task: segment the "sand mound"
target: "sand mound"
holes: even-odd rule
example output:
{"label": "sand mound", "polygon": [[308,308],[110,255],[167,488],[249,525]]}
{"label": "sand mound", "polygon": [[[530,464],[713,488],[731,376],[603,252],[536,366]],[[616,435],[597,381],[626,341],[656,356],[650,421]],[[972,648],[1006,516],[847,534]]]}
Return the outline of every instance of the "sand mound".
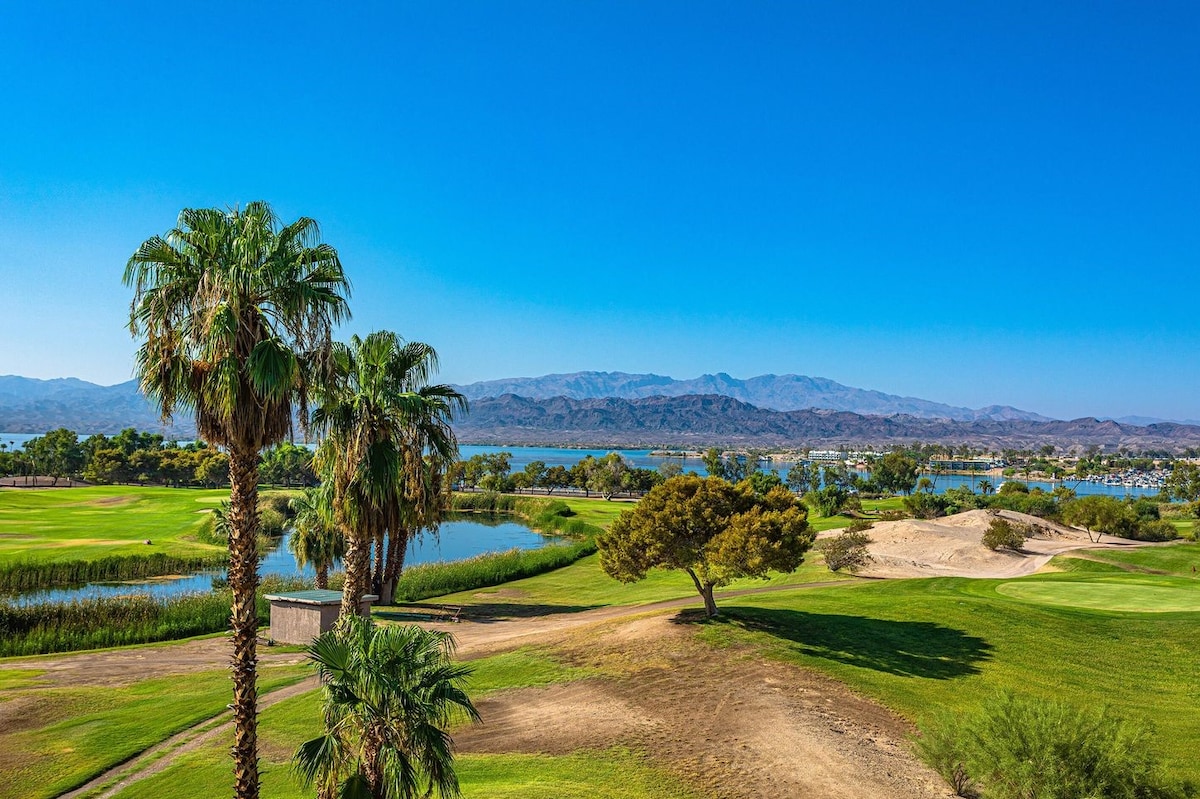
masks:
{"label": "sand mound", "polygon": [[[972,510],[937,520],[903,520],[891,522],[877,522],[869,532],[872,542],[869,548],[874,561],[858,573],[863,576],[892,578],[942,576],[1005,578],[1031,574],[1046,564],[1054,555],[1080,548],[1121,548],[1140,544],[1129,540],[1105,537],[1102,544],[1091,544],[1085,532],[1025,514],[1000,510],[1002,517],[1036,526],[1038,533],[1027,541],[1023,552],[991,551],[981,541],[992,515],[987,510]],[[821,536],[836,535],[836,530]]]}

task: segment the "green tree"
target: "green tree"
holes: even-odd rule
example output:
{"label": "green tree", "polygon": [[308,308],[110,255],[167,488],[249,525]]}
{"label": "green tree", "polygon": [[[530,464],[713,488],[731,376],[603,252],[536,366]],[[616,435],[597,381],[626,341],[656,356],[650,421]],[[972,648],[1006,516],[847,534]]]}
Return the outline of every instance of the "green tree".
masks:
{"label": "green tree", "polygon": [[722,479],[680,475],[651,490],[632,510],[624,511],[597,541],[601,566],[608,575],[627,583],[643,579],[651,568],[677,569],[687,572],[704,601],[706,613],[711,617],[718,614],[712,591],[737,577],[765,577],[768,571],[793,572],[803,561],[804,553],[812,546],[815,534],[808,526],[806,508],[784,487],[775,488],[763,497],[757,497],[746,482],[735,486]]}
{"label": "green tree", "polygon": [[568,487],[571,483],[570,473],[563,465],[557,465],[547,468],[542,484],[546,489],[547,494],[552,494],[555,490]]}
{"label": "green tree", "polygon": [[123,281],[134,290],[129,327],[135,338],[143,339],[136,356],[136,372],[142,389],[157,405],[165,419],[182,410],[194,412],[199,435],[228,451],[231,482],[228,580],[232,590],[234,758],[235,792],[239,799],[258,797],[256,659],[258,562],[257,470],[260,451],[288,436],[297,408],[303,421],[315,369],[329,345],[331,328],[348,316],[345,297],[349,289],[336,250],[320,241],[316,223],[307,217],[282,226],[268,205],[257,201],[240,210],[184,209],[174,230],[143,242],[128,262]]}
{"label": "green tree", "polygon": [[1101,495],[1090,495],[1068,502],[1062,509],[1063,520],[1067,525],[1083,527],[1092,543],[1099,543],[1103,534],[1118,536],[1127,535],[1136,524],[1136,519],[1131,507],[1113,497]]}
{"label": "green tree", "polygon": [[816,490],[819,486],[814,486],[811,481],[810,471],[806,465],[798,462],[792,465],[787,472],[785,477],[785,481],[788,487],[795,493],[802,496],[812,490]]}
{"label": "green tree", "polygon": [[1164,491],[1174,499],[1186,502],[1192,502],[1200,500],[1200,466],[1186,461],[1175,462],[1164,483]]}
{"label": "green tree", "polygon": [[289,548],[301,568],[311,563],[316,571],[316,586],[320,589],[327,589],[329,572],[335,562],[345,555],[344,537],[333,522],[331,505],[327,490],[323,491],[319,488],[311,488],[290,499],[291,509],[294,515],[292,522],[293,527],[289,542]]}
{"label": "green tree", "polygon": [[319,799],[358,797],[365,799],[411,799],[460,795],[449,728],[459,717],[479,721],[479,715],[463,687],[471,669],[451,661],[452,640],[448,634],[412,626],[375,627],[369,619],[351,616],[339,627],[318,637],[307,650],[321,679],[324,733],[300,745],[293,762],[306,787],[317,786]]}
{"label": "green tree", "polygon": [[588,489],[602,495],[605,500],[609,500],[624,487],[624,482],[630,468],[622,456],[616,452],[612,452],[594,462],[588,476]]}
{"label": "green tree", "polygon": [[875,465],[872,475],[872,480],[884,490],[888,492],[910,494],[917,484],[919,468],[918,462],[901,452],[891,452],[879,459]]}

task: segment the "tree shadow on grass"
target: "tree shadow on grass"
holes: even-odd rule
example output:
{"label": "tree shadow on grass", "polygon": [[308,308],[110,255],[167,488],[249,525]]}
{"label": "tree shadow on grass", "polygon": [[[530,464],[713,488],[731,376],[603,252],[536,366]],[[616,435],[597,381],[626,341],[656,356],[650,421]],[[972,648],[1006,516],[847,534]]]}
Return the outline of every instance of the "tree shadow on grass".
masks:
{"label": "tree shadow on grass", "polygon": [[991,659],[992,646],[983,639],[953,628],[930,622],[918,621],[893,621],[857,616],[811,613],[794,610],[740,607],[726,611],[715,621],[766,634],[790,643],[787,647],[796,653],[896,675],[937,679],[947,679],[981,673],[977,664]]}

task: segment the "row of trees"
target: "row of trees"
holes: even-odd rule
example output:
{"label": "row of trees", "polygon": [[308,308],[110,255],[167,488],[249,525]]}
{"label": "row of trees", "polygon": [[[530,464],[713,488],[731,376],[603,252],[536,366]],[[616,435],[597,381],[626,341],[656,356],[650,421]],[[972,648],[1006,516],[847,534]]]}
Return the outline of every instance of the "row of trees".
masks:
{"label": "row of trees", "polygon": [[[134,483],[144,485],[220,487],[229,483],[229,458],[227,453],[202,441],[183,444],[165,440],[162,435],[128,428],[113,436],[94,434],[81,440],[75,431],[60,428],[30,440],[20,449],[0,448],[0,476],[52,476],[56,485],[60,479],[80,479],[97,484]],[[316,478],[312,466],[312,450],[284,441],[264,451],[258,468],[260,482],[288,487],[314,485]]]}
{"label": "row of trees", "polygon": [[669,471],[647,469],[631,466],[617,451],[600,458],[588,455],[569,468],[561,465],[548,466],[544,461],[533,461],[517,472],[511,472],[511,454],[506,452],[488,454],[479,454],[456,464],[452,478],[455,485],[463,488],[502,492],[510,491],[545,490],[547,494],[571,488],[583,491],[587,497],[594,492],[609,500],[618,494],[643,494],[666,479]]}

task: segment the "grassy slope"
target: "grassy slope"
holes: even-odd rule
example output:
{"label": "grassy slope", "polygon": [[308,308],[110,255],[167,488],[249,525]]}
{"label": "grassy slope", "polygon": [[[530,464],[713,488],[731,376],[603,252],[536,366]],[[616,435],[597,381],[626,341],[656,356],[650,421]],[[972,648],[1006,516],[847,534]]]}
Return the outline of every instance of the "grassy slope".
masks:
{"label": "grassy slope", "polygon": [[[91,559],[109,556],[142,555],[159,552],[175,556],[201,556],[222,552],[224,548],[198,543],[193,537],[209,510],[228,497],[228,491],[176,489],[124,486],[94,487],[43,491],[0,490],[0,564],[17,560],[47,562]],[[149,547],[143,542],[148,539],[154,542]]]}
{"label": "grassy slope", "polygon": [[[15,678],[14,671],[5,671],[3,701],[29,702],[30,710],[23,728],[0,736],[4,777],[0,782],[0,798],[53,797],[76,786],[173,735],[220,713],[229,702],[229,676],[225,670],[170,677],[149,679],[124,686],[49,688],[40,686],[35,677]],[[259,689],[263,692],[295,682],[309,673],[301,667],[267,667],[260,672]]]}

